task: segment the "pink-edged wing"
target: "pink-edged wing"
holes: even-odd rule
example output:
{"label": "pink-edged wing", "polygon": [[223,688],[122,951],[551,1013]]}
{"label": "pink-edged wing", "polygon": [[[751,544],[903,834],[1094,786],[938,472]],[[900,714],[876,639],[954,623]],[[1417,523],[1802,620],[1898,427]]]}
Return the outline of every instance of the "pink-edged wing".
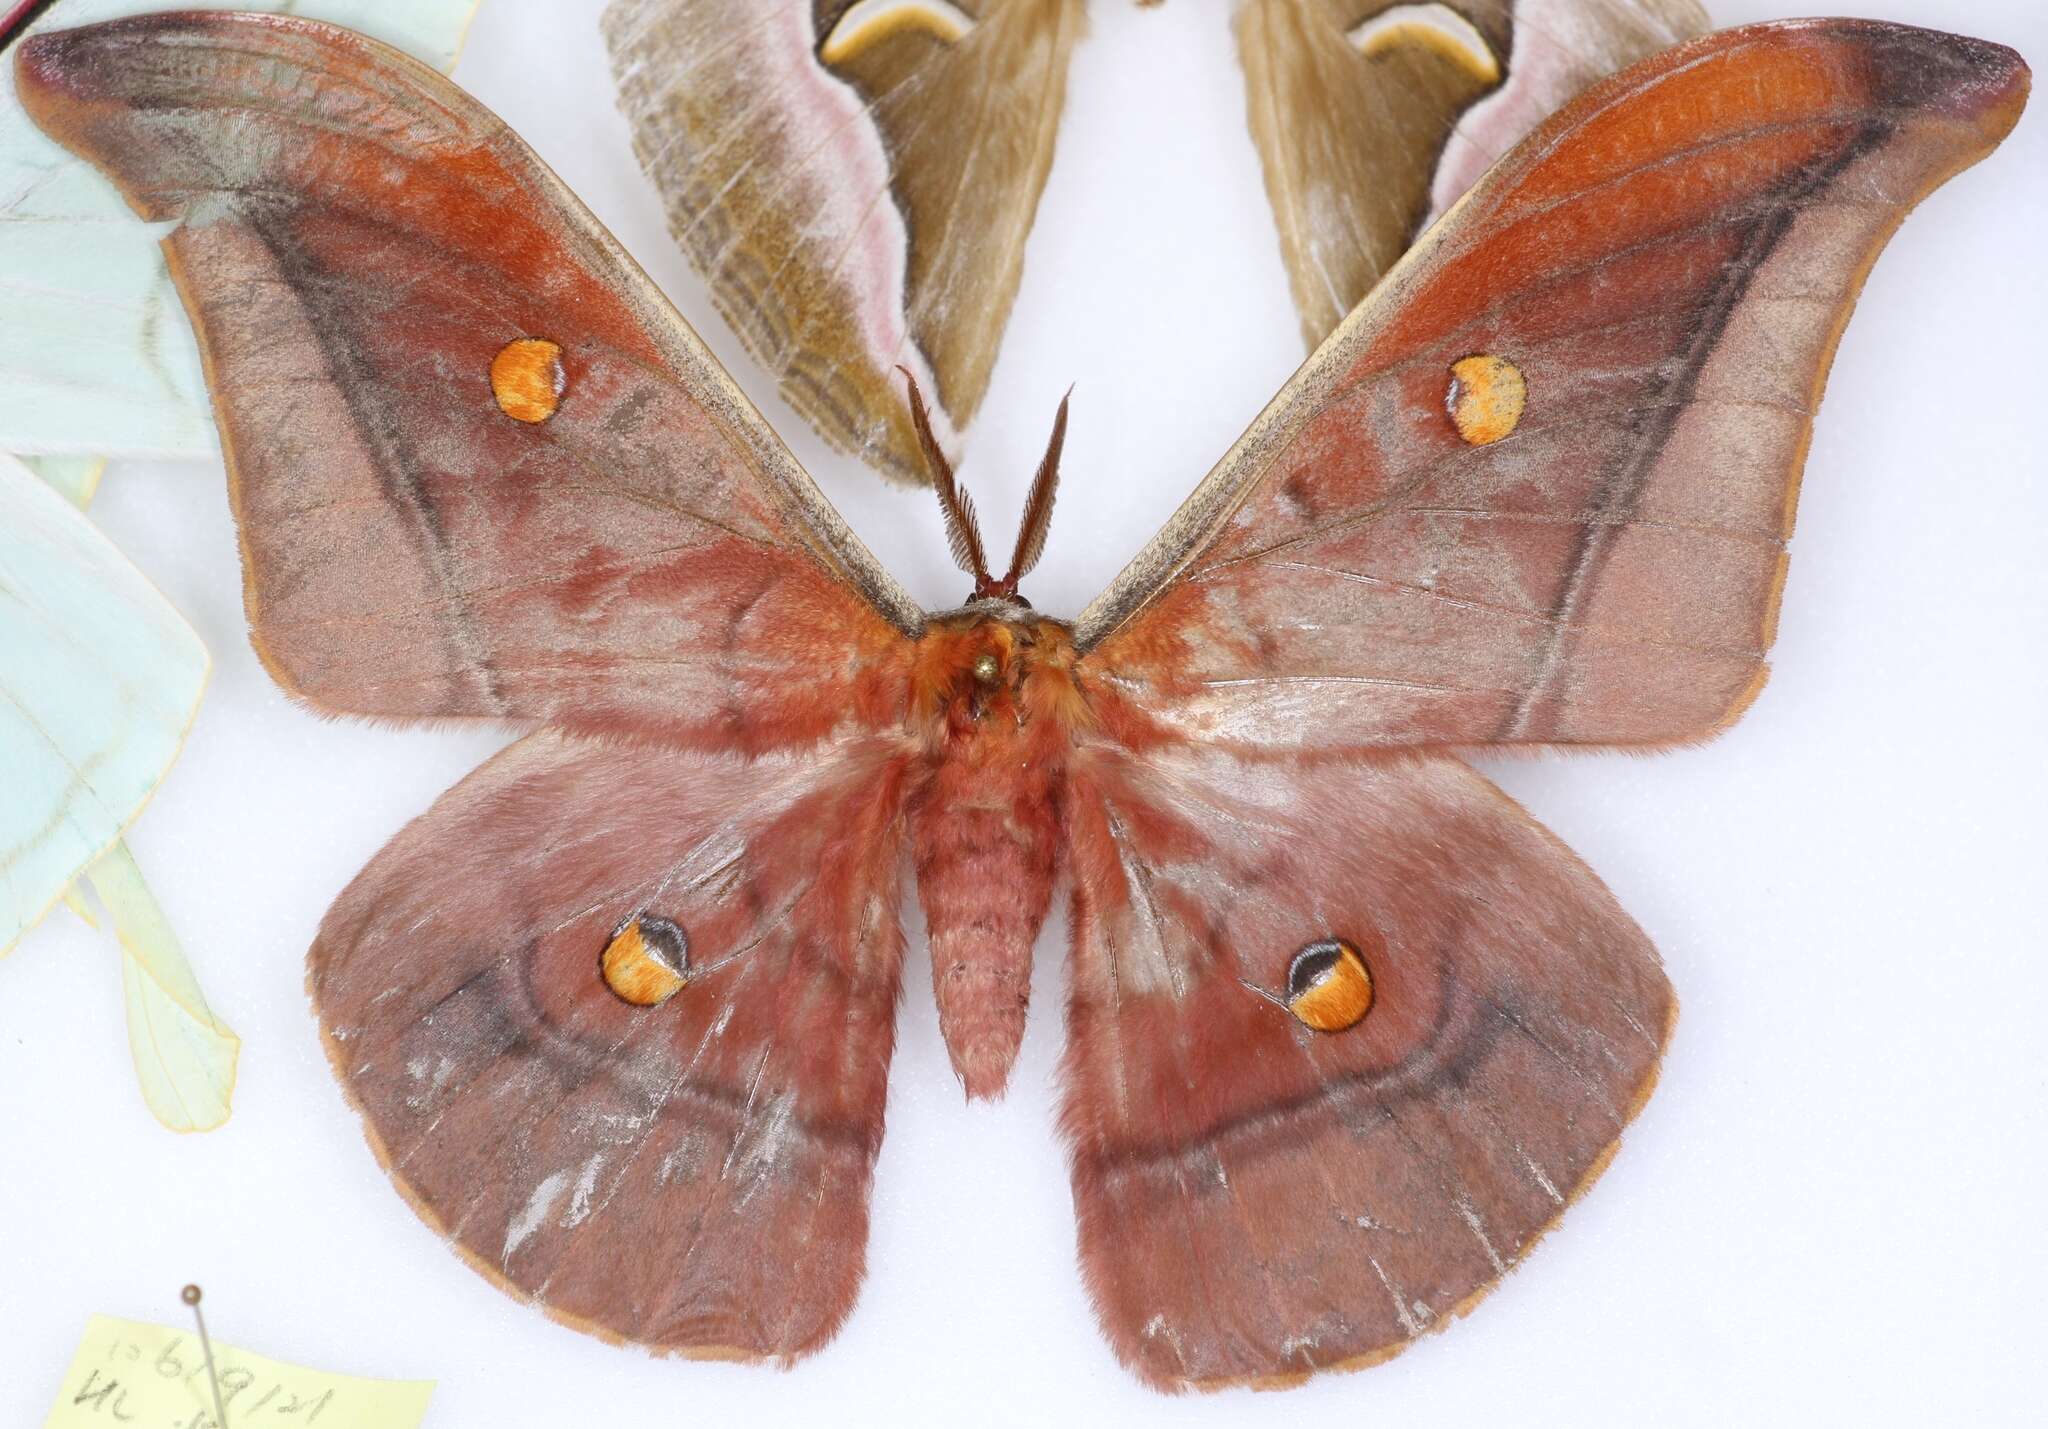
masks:
{"label": "pink-edged wing", "polygon": [[1656,745],[1703,737],[1733,721],[1761,688],[1784,572],[1798,479],[1827,366],[1869,264],[1909,207],[1990,150],[2018,118],[2028,85],[2026,66],[2000,46],[1870,21],[1799,21],[1725,32],[1675,48],[1596,87],[1539,128],[1436,226],[1312,357],[1158,537],[1078,621],[1076,640],[1140,721],[1158,733],[1267,749],[1510,744]]}
{"label": "pink-edged wing", "polygon": [[1023,270],[1026,243],[1053,157],[1072,50],[1086,29],[1084,0],[610,0],[601,22],[639,161],[662,195],[677,244],[705,279],[720,310],[790,403],[834,446],[857,454],[894,480],[925,484],[931,477],[903,401],[898,366],[918,373],[940,441],[950,449],[982,403]]}
{"label": "pink-edged wing", "polygon": [[1697,0],[1286,0],[1242,0],[1231,16],[1246,82],[1247,120],[1260,157],[1296,307],[1309,349],[1320,344],[1420,234],[1521,138],[1573,96],[1601,78],[1709,27]]}

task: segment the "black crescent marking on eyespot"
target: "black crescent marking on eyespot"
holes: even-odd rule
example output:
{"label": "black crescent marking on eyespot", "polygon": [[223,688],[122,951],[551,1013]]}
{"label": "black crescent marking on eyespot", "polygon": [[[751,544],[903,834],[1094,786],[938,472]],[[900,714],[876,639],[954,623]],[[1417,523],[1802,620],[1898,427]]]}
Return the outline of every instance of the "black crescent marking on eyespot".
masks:
{"label": "black crescent marking on eyespot", "polygon": [[1291,960],[1287,972],[1287,996],[1290,1003],[1311,989],[1317,980],[1339,963],[1348,944],[1334,937],[1326,937],[1304,945]]}
{"label": "black crescent marking on eyespot", "polygon": [[643,914],[638,917],[642,942],[663,965],[679,976],[687,978],[691,970],[688,954],[689,942],[686,930],[671,919],[653,914]]}

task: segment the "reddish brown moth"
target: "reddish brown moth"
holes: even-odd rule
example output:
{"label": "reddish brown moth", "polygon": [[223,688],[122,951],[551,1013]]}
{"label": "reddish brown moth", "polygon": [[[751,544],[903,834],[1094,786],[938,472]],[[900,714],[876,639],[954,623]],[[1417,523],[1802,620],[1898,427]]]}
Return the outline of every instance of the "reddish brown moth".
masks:
{"label": "reddish brown moth", "polygon": [[879,569],[756,412],[613,241],[505,127],[432,72],[348,33],[292,19],[162,15],[40,37],[21,48],[17,78],[37,122],[106,169],[166,239],[209,366],[242,537],[253,642],[279,683],[319,709],[388,718],[490,717],[532,728],[402,831],[336,901],[310,954],[310,984],[334,1064],[383,1162],[420,1213],[493,1280],[590,1332],[684,1354],[793,1360],[830,1338],[859,1286],[904,944],[898,916],[906,861],[929,922],[942,1031],[970,1094],[1000,1092],[1023,1026],[1030,946],[1057,887],[1070,890],[1072,938],[1063,1109],[1086,1280],[1116,1353],[1160,1388],[1279,1383],[1381,1360],[1475,1303],[1600,1172],[1652,1085],[1674,1005],[1654,949],[1590,871],[1456,755],[1464,747],[1658,747],[1707,737],[1736,719],[1762,687],[1801,464],[1824,371],[1866,269],[1907,208],[2009,131],[2029,83],[2017,55],[1976,41],[1857,20],[1771,24],[1694,41],[1589,90],[1493,169],[1329,338],[1114,586],[1071,623],[1039,616],[1018,595],[1051,515],[1057,434],[1011,561],[994,575],[964,493],[934,458],[949,534],[976,587],[966,607],[928,615]]}

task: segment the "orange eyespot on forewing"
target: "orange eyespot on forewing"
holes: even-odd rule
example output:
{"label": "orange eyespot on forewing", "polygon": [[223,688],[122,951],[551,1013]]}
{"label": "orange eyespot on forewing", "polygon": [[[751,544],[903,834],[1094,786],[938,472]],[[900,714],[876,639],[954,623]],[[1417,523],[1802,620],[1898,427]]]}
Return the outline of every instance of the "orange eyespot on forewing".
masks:
{"label": "orange eyespot on forewing", "polygon": [[689,983],[688,941],[683,929],[669,919],[644,915],[628,920],[615,933],[600,957],[600,973],[607,987],[622,1000],[635,1006],[652,1007],[665,1002]]}
{"label": "orange eyespot on forewing", "polygon": [[1459,435],[1470,445],[1487,445],[1501,440],[1515,430],[1527,402],[1527,384],[1521,371],[1513,362],[1497,355],[1484,354],[1465,357],[1452,365],[1445,407]]}
{"label": "orange eyespot on forewing", "polygon": [[559,345],[547,339],[527,337],[514,340],[499,350],[490,366],[492,391],[500,409],[513,419],[531,424],[542,423],[554,414],[567,383]]}
{"label": "orange eyespot on forewing", "polygon": [[1341,1032],[1361,1022],[1373,1006],[1374,992],[1371,974],[1358,947],[1345,939],[1327,938],[1308,944],[1297,953],[1289,966],[1286,1001],[1288,1008],[1300,1022],[1318,1032]]}

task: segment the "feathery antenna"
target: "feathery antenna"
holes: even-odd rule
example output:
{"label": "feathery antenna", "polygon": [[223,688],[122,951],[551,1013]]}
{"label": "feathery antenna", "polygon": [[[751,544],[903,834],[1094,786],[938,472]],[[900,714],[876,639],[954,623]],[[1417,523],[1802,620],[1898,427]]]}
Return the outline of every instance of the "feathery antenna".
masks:
{"label": "feathery antenna", "polygon": [[1055,501],[1072,387],[1060,402],[1048,447],[1034,479],[1020,523],[1017,540],[1009,570],[1000,585],[1014,595],[1018,582],[1036,566],[1043,554]]}
{"label": "feathery antenna", "polygon": [[907,383],[914,426],[933,477],[933,482],[947,525],[949,550],[958,567],[975,578],[978,592],[991,584],[982,539],[971,500],[958,484],[954,472],[934,436],[926,406],[915,377],[906,367],[898,366]]}

